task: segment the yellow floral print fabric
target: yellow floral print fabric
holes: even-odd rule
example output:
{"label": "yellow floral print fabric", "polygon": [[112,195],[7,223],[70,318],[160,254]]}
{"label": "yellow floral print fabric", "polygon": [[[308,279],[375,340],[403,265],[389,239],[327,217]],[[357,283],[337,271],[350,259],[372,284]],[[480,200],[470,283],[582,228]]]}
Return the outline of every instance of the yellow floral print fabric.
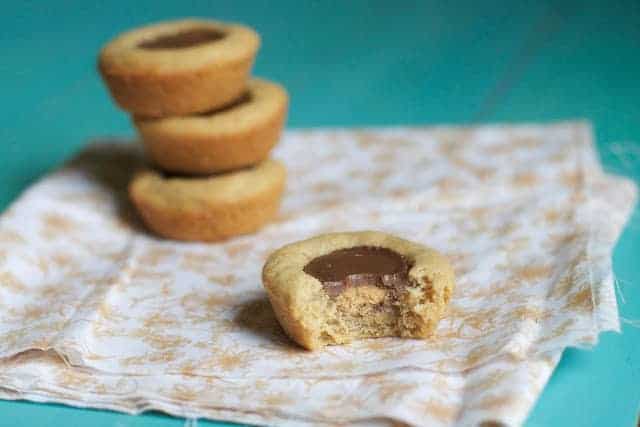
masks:
{"label": "yellow floral print fabric", "polygon": [[[182,243],[159,239],[145,230],[126,201],[126,183],[142,162],[138,149],[128,143],[106,142],[91,145],[68,164],[27,190],[0,218],[0,397],[55,401],[134,412],[154,408],[175,414],[271,424],[304,425],[318,423],[388,420],[417,425],[450,425],[490,419],[517,425],[526,414],[566,346],[593,346],[601,331],[619,329],[610,253],[634,203],[636,189],[629,181],[605,175],[598,163],[588,123],[541,125],[289,131],[275,153],[289,168],[287,193],[278,220],[256,234],[216,244]],[[260,284],[260,270],[268,253],[284,244],[324,232],[366,229],[385,231],[432,246],[451,258],[458,280],[449,311],[432,340],[375,339],[308,353],[292,344],[279,327]]]}

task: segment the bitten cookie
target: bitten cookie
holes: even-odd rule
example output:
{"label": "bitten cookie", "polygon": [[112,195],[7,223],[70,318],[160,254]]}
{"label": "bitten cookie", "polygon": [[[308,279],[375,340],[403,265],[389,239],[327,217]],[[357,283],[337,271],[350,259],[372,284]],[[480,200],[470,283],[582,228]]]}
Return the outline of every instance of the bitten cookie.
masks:
{"label": "bitten cookie", "polygon": [[247,79],[260,43],[259,36],[251,29],[244,26],[204,20],[187,19],[177,21],[165,22],[136,29],[125,33],[110,41],[102,50],[99,57],[99,69],[114,99],[121,108],[139,115],[155,117],[169,115],[180,115],[206,111],[231,103],[245,91]]}
{"label": "bitten cookie", "polygon": [[285,184],[285,168],[279,161],[268,160],[251,168],[214,176],[198,178],[188,177],[167,177],[160,173],[152,170],[146,170],[139,173],[134,177],[129,187],[130,198],[148,227],[161,236],[181,240],[206,241],[216,241],[237,235],[255,232],[275,216],[279,207]]}
{"label": "bitten cookie", "polygon": [[271,150],[279,139],[285,121],[288,104],[288,97],[284,88],[277,84],[258,79],[252,79],[242,97],[232,104],[219,110],[203,114],[152,119],[148,118],[134,117],[134,123],[139,132],[148,155],[157,166],[167,171],[191,174],[205,174],[230,170],[255,164],[267,158]]}
{"label": "bitten cookie", "polygon": [[300,345],[311,350],[327,345],[347,343],[355,339],[392,336],[426,338],[433,333],[449,302],[454,284],[453,270],[446,258],[428,247],[380,232],[361,232],[326,234],[285,246],[269,256],[262,272],[263,283],[277,317],[287,334]]}

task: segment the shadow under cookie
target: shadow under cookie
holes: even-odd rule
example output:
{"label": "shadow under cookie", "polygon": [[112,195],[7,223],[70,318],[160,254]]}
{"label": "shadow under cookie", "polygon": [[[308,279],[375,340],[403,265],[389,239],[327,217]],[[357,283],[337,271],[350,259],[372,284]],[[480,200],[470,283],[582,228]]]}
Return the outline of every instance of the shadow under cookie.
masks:
{"label": "shadow under cookie", "polygon": [[278,322],[272,308],[266,295],[264,297],[253,299],[241,305],[233,321],[244,330],[269,341],[276,346],[288,351],[302,352],[302,350],[293,343],[286,334]]}
{"label": "shadow under cookie", "polygon": [[140,148],[132,143],[120,140],[100,139],[93,141],[82,151],[65,164],[63,169],[71,169],[85,174],[90,180],[95,182],[113,195],[116,205],[117,217],[123,224],[138,233],[149,234],[128,198],[127,190],[129,183],[136,172],[145,167],[146,163]]}

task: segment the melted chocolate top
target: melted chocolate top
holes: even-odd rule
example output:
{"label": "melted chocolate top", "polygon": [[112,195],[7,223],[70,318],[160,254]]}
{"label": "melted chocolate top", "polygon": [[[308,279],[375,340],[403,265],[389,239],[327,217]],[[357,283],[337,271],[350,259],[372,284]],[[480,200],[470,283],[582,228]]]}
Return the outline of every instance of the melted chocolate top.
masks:
{"label": "melted chocolate top", "polygon": [[193,114],[202,117],[227,112],[235,108],[249,103],[253,100],[253,96],[250,91],[245,92],[239,97],[233,101],[216,109],[206,111],[198,113]]}
{"label": "melted chocolate top", "polygon": [[325,255],[314,258],[304,267],[303,271],[319,280],[323,285],[327,293],[331,296],[336,296],[349,287],[356,286],[376,286],[386,288],[399,288],[407,285],[410,265],[406,258],[394,251],[386,248],[370,246],[358,246],[349,248],[337,250]]}
{"label": "melted chocolate top", "polygon": [[205,28],[195,28],[193,29],[187,30],[172,34],[162,35],[150,40],[143,41],[137,45],[141,48],[153,50],[156,49],[178,49],[190,47],[205,43],[216,41],[222,39],[225,34],[217,30]]}

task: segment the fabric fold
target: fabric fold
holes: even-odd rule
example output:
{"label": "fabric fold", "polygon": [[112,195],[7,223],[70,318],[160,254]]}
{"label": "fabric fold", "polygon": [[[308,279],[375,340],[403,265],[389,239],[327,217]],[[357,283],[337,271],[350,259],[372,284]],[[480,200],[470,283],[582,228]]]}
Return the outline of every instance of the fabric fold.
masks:
{"label": "fabric fold", "polygon": [[0,398],[60,402],[81,407],[88,406],[122,411],[133,414],[154,408],[184,418],[210,418],[242,422],[285,425],[316,425],[359,422],[368,425],[376,422],[390,425],[395,422],[417,425],[443,426],[450,425],[476,425],[484,421],[494,421],[517,426],[523,421],[559,360],[560,352],[522,363],[505,358],[461,374],[445,374],[414,370],[403,370],[351,378],[309,381],[291,378],[264,381],[244,380],[220,380],[195,376],[165,375],[139,376],[103,374],[69,367],[56,354],[33,351],[3,362],[0,377],[4,390],[0,390]]}

